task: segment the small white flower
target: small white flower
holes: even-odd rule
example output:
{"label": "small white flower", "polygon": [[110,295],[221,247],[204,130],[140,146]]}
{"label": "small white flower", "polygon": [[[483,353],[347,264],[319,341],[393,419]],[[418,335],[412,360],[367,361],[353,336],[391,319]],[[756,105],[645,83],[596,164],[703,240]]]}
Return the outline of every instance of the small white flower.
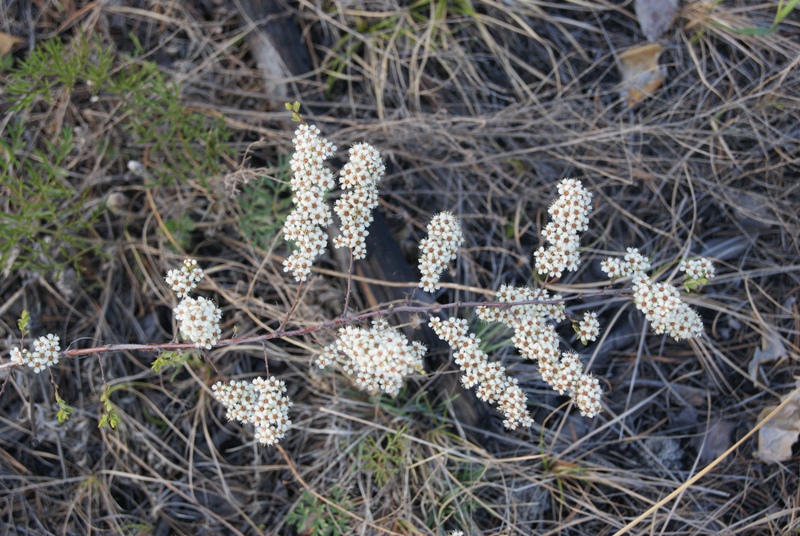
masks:
{"label": "small white flower", "polygon": [[583,365],[578,355],[573,352],[565,352],[558,363],[554,365],[551,380],[547,383],[562,395],[567,391],[574,391],[580,378],[583,373]]}
{"label": "small white flower", "polygon": [[320,136],[318,127],[301,124],[295,132],[294,142],[295,148],[290,164],[293,174],[290,185],[295,195],[293,199],[295,207],[286,220],[283,231],[285,239],[295,242],[296,249],[284,262],[284,271],[292,272],[297,281],[305,281],[310,273],[312,262],[325,250],[327,240],[324,229],[332,223],[332,212],[325,199],[325,195],[334,185],[333,173],[324,166],[324,161],[335,153],[336,147]]}
{"label": "small white flower", "polygon": [[637,248],[627,248],[627,252],[624,258],[623,268],[625,271],[625,275],[629,275],[632,276],[636,274],[641,274],[647,272],[651,266],[649,260],[641,254],[639,252]]}
{"label": "small white flower", "polygon": [[595,341],[599,335],[600,327],[599,322],[597,318],[597,314],[594,312],[585,311],[583,319],[576,327],[576,331],[582,343],[585,344],[590,341]]}
{"label": "small white flower", "polygon": [[680,293],[674,286],[662,283],[652,283],[646,275],[638,274],[634,277],[632,286],[634,303],[650,322],[653,330],[657,334],[668,334],[677,340],[686,339],[701,335],[704,330],[702,320],[697,312],[680,299]]}
{"label": "small white flower", "polygon": [[496,405],[505,417],[504,426],[508,429],[515,429],[519,426],[529,427],[534,423],[527,409],[527,397],[520,388],[516,379],[508,377],[505,373],[505,369],[500,363],[490,362],[487,354],[480,349],[480,339],[468,331],[466,319],[449,319],[444,321],[437,317],[432,317],[429,325],[441,339],[445,340],[454,351],[455,362],[462,370],[461,382],[467,388],[477,386],[476,395],[480,399]]}
{"label": "small white flower", "polygon": [[614,279],[626,276],[626,271],[622,264],[621,260],[614,258],[608,258],[602,261],[600,266],[602,271],[607,274],[610,279]]}
{"label": "small white flower", "polygon": [[373,219],[372,213],[378,202],[378,191],[377,184],[382,179],[385,172],[385,167],[378,151],[371,145],[364,143],[360,143],[353,146],[350,150],[350,160],[341,170],[340,183],[344,191],[340,199],[335,203],[334,210],[341,220],[341,234],[334,239],[334,244],[336,248],[346,247],[352,249],[354,259],[363,259],[366,255],[365,237],[369,234],[367,229]]}
{"label": "small white flower", "polygon": [[690,280],[709,280],[715,277],[715,268],[711,260],[706,258],[702,258],[695,260],[683,260],[679,266],[679,270],[686,273],[686,277]]}
{"label": "small white flower", "polygon": [[26,364],[28,351],[24,349],[21,351],[19,347],[15,347],[11,349],[10,357],[12,362],[18,365],[22,365]]}
{"label": "small white flower", "polygon": [[[522,305],[505,308],[496,308],[478,307],[477,312],[478,316],[486,321],[499,321],[514,329],[515,333],[512,340],[515,346],[525,358],[537,361],[544,359],[558,359],[559,354],[558,345],[559,340],[553,325],[547,322],[549,318],[560,322],[565,316],[563,304],[534,304]],[[526,287],[516,288],[503,285],[496,295],[497,301],[504,302],[533,301],[543,301],[561,298],[557,295],[552,297],[543,288],[535,291]]]}
{"label": "small white flower", "polygon": [[169,270],[165,279],[167,283],[176,294],[178,298],[184,297],[196,287],[196,285],[204,276],[203,270],[197,265],[197,261],[193,259],[186,259],[180,269]]}
{"label": "small white flower", "polygon": [[582,415],[586,417],[594,417],[599,414],[602,410],[601,400],[602,392],[598,379],[590,374],[582,374],[576,383],[574,392],[572,394],[572,398]]}
{"label": "small white flower", "polygon": [[[559,321],[565,319],[564,304],[532,303],[502,308],[498,307],[477,307],[478,316],[488,322],[501,322],[514,329],[513,343],[523,357],[536,361],[543,381],[561,394],[569,393],[574,397],[583,373],[583,365],[576,353],[572,352],[559,353],[559,338],[554,326],[547,319]],[[558,295],[551,297],[545,289],[533,290],[525,287],[517,288],[503,285],[497,292],[495,299],[499,302],[547,301],[561,299]],[[584,328],[583,335],[590,339],[596,338],[599,328],[595,312],[587,312],[581,324]],[[590,410],[581,413],[590,417],[598,414],[601,394],[598,390],[595,394],[590,393],[596,407],[589,404],[585,395],[581,399]],[[437,324],[442,322],[437,319]],[[456,363],[460,364],[457,357]]]}
{"label": "small white flower", "polygon": [[649,270],[651,266],[648,258],[641,254],[637,248],[627,248],[627,252],[622,259],[612,258],[608,258],[601,262],[601,270],[607,274],[610,279],[615,279],[621,277],[634,277],[641,274],[645,274]]}

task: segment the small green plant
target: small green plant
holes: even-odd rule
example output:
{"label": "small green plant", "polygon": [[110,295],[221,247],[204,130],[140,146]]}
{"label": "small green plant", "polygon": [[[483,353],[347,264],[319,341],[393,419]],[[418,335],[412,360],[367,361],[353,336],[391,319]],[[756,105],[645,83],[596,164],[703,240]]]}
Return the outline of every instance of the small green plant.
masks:
{"label": "small green plant", "polygon": [[117,74],[110,79],[105,89],[121,100],[120,114],[123,119],[121,125],[130,140],[127,147],[130,157],[156,163],[151,169],[151,175],[157,184],[171,184],[197,178],[204,187],[207,183],[207,177],[220,173],[223,157],[232,157],[232,151],[226,144],[231,134],[221,117],[209,117],[202,113],[190,109],[181,102],[181,86],[164,75],[153,62],[131,62],[122,67]]}
{"label": "small green plant", "polygon": [[322,502],[315,496],[308,491],[304,491],[296,507],[288,515],[286,519],[289,524],[295,527],[298,533],[310,536],[339,536],[351,533],[349,525],[351,519],[344,512],[353,510],[352,502],[346,496],[345,491],[337,487],[329,491],[329,503]]}
{"label": "small green plant", "polygon": [[264,175],[244,186],[238,200],[240,211],[238,222],[239,232],[245,238],[252,241],[258,248],[268,248],[271,242],[279,235],[288,215],[292,208],[292,195],[289,185],[292,173],[288,158],[279,158],[277,166],[270,169],[271,173]]}
{"label": "small green plant", "polygon": [[[67,43],[57,38],[41,42],[19,65],[0,76],[5,93],[0,108],[13,115],[0,131],[0,234],[4,239],[0,244],[0,267],[17,270],[50,271],[71,264],[78,272],[82,258],[102,258],[102,241],[92,229],[102,214],[103,203],[90,203],[97,192],[83,183],[77,183],[80,168],[109,168],[114,159],[137,160],[155,164],[147,175],[153,186],[197,179],[202,187],[210,176],[220,173],[223,160],[233,154],[226,143],[231,134],[223,119],[189,109],[181,100],[181,88],[152,63],[130,59],[119,61],[113,50],[93,37],[79,36]],[[106,114],[113,109],[104,128],[120,131],[127,143],[111,151],[105,144],[82,152],[72,128],[55,117],[55,110],[73,107],[83,110],[97,106]],[[180,216],[166,222],[182,247],[187,246],[194,224],[188,216]]]}
{"label": "small green plant", "polygon": [[788,17],[795,8],[800,4],[800,0],[790,0],[784,3],[784,0],[779,0],[774,20],[771,29],[772,27],[773,32],[781,22]]}
{"label": "small green plant", "polygon": [[50,140],[45,140],[43,148],[28,148],[26,123],[18,117],[10,121],[0,140],[0,189],[4,192],[3,213],[0,217],[0,235],[4,236],[0,244],[0,266],[8,267],[12,262],[15,269],[48,271],[65,263],[78,267],[79,260],[85,255],[100,256],[100,244],[89,230],[99,217],[100,210],[86,210],[85,204],[92,194],[90,189],[76,190],[70,185],[67,159],[75,148],[72,129],[64,127]]}
{"label": "small green plant", "polygon": [[35,104],[42,101],[49,105],[53,104],[66,93],[72,93],[80,81],[94,87],[103,87],[109,78],[114,58],[112,50],[99,44],[96,40],[80,36],[68,44],[57,38],[47,40],[40,43],[19,66],[11,71],[6,82],[5,92],[13,102],[10,108],[11,113],[18,113],[29,109]]}
{"label": "small green plant", "polygon": [[172,236],[182,251],[188,250],[191,243],[192,234],[195,230],[196,226],[189,213],[183,213],[178,216],[167,219],[163,222],[168,233]]}
{"label": "small green plant", "polygon": [[19,329],[21,333],[22,338],[26,337],[29,333],[28,326],[30,322],[30,315],[27,309],[24,309],[17,323]]}
{"label": "small green plant", "polygon": [[482,351],[489,353],[493,353],[501,349],[514,347],[510,337],[513,332],[511,328],[502,324],[493,324],[482,321],[476,318],[470,325],[471,330],[481,341],[480,347]]}
{"label": "small green plant", "polygon": [[713,25],[737,35],[754,36],[760,36],[769,35],[775,32],[780,24],[794,11],[800,2],[800,0],[792,0],[786,1],[782,0],[778,0],[778,2],[773,22],[770,26],[756,26],[741,28],[733,28],[721,23],[714,23]]}
{"label": "small green plant", "polygon": [[285,109],[292,112],[292,121],[299,123],[303,121],[302,115],[299,112],[300,108],[300,104],[297,100],[292,103],[288,103],[290,102],[285,103]]}
{"label": "small green plant", "polygon": [[192,352],[164,351],[152,363],[151,367],[154,372],[159,373],[163,370],[168,369],[177,369],[194,357]]}
{"label": "small green plant", "polygon": [[55,398],[59,409],[57,413],[57,418],[60,423],[63,423],[68,420],[70,415],[74,412],[74,408],[66,404],[66,402],[55,392]]}
{"label": "small green plant", "polygon": [[456,457],[447,459],[447,475],[454,485],[442,490],[438,498],[438,507],[432,510],[428,519],[428,526],[441,526],[447,523],[462,527],[470,526],[477,513],[484,507],[476,497],[475,490],[481,486],[486,470],[484,465],[463,461]]}
{"label": "small green plant", "polygon": [[408,451],[408,445],[405,437],[408,427],[404,426],[395,432],[386,435],[379,439],[370,436],[366,437],[364,442],[359,444],[358,456],[362,461],[360,465],[373,474],[376,484],[381,487],[396,477],[401,469],[408,466],[406,462]]}
{"label": "small green plant", "polygon": [[116,429],[121,419],[118,411],[114,408],[112,403],[110,400],[111,389],[106,386],[101,393],[99,399],[103,407],[103,412],[98,424],[98,428],[102,428],[108,426],[113,429]]}

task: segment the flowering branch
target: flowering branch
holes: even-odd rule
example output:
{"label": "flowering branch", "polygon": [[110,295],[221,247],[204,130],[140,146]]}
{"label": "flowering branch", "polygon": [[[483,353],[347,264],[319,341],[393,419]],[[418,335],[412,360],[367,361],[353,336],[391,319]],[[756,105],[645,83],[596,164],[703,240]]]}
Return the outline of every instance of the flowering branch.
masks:
{"label": "flowering branch", "polygon": [[[391,306],[377,310],[346,317],[342,317],[308,327],[253,336],[224,339],[218,340],[212,347],[216,348],[300,336],[319,331],[328,330],[378,317],[384,317],[401,313],[435,313],[445,310],[460,308],[495,307],[502,308],[539,304],[557,304],[589,297],[599,297],[629,295],[631,288],[613,289],[609,288],[601,291],[567,296],[556,299],[542,300],[524,300],[511,302],[489,301],[461,301],[448,304],[413,305]],[[133,344],[129,343],[101,345],[95,347],[62,351],[59,355],[65,358],[124,351],[138,351],[155,352],[192,349],[197,347],[195,343],[186,343],[170,342],[161,343]],[[10,361],[0,364],[0,370],[22,364]]]}
{"label": "flowering branch", "polygon": [[[426,346],[409,339],[385,320],[396,313],[421,313],[430,316],[429,327],[452,347],[464,388],[477,388],[477,398],[498,406],[507,428],[528,427],[533,423],[526,395],[500,362],[494,361],[480,349],[480,339],[468,330],[468,319],[439,317],[438,312],[459,308],[474,308],[482,321],[503,323],[514,331],[512,342],[523,358],[534,361],[544,382],[560,394],[568,394],[584,417],[594,417],[602,411],[600,380],[586,370],[577,352],[561,352],[556,323],[566,320],[565,303],[576,299],[629,295],[657,334],[666,333],[679,340],[702,335],[702,317],[681,299],[678,289],[671,284],[652,281],[647,274],[651,263],[633,247],[621,258],[607,258],[600,265],[611,281],[605,290],[567,296],[551,295],[546,288],[500,286],[495,301],[464,301],[447,304],[399,305],[347,316],[354,260],[365,258],[368,231],[385,167],[377,149],[363,142],[350,148],[350,159],[340,173],[341,194],[332,211],[325,196],[334,185],[334,173],[323,164],[337,149],[313,126],[301,125],[295,133],[295,151],[291,159],[294,209],[287,218],[282,234],[296,246],[283,265],[299,283],[294,303],[276,332],[221,340],[221,310],[211,299],[190,296],[204,275],[197,262],[188,258],[180,269],[169,271],[165,280],[181,301],[173,310],[181,336],[192,342],[155,344],[112,344],[61,351],[59,339],[51,334],[34,340],[32,349],[12,348],[10,361],[0,365],[0,369],[26,364],[38,373],[56,364],[60,357],[74,357],[121,351],[147,351],[158,352],[196,348],[209,349],[304,335],[324,330],[337,330],[335,342],[322,349],[316,360],[321,368],[337,367],[355,378],[356,386],[371,392],[383,391],[392,396],[398,395],[405,379],[421,369]],[[534,267],[547,283],[580,266],[580,233],[588,229],[592,195],[577,179],[565,179],[558,184],[559,196],[549,208],[550,221],[542,231],[543,245],[533,253]],[[300,289],[310,273],[313,261],[328,247],[326,228],[332,224],[334,211],[340,222],[341,234],[333,239],[334,247],[350,249],[347,293],[342,317],[308,327],[283,330],[299,303]],[[212,390],[216,399],[227,409],[227,418],[255,426],[255,439],[265,445],[274,445],[292,425],[288,413],[292,405],[282,380],[271,377],[215,383]],[[464,238],[458,218],[450,212],[435,214],[427,226],[428,235],[420,242],[419,287],[428,292],[438,291],[441,274],[456,257]],[[686,273],[684,285],[688,293],[715,276],[709,259],[683,260],[678,269]],[[571,319],[578,338],[585,344],[598,338],[600,326],[596,313],[586,311],[581,320]],[[620,277],[630,277],[630,286],[620,289],[609,288]],[[372,319],[372,327],[351,326]]]}

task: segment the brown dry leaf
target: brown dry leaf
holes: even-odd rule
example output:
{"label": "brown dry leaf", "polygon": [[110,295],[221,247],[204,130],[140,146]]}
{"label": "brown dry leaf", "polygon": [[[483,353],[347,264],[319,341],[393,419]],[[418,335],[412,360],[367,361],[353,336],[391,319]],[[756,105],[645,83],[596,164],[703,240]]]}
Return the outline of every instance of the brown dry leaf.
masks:
{"label": "brown dry leaf", "polygon": [[618,56],[618,67],[622,76],[622,82],[620,92],[621,96],[625,99],[629,107],[633,107],[643,99],[653,94],[662,84],[665,77],[658,63],[659,57],[663,49],[658,43],[650,43],[627,50]]}
{"label": "brown dry leaf", "polygon": [[[788,396],[793,398],[785,407],[770,419],[759,431],[758,449],[754,456],[768,462],[782,462],[788,460],[792,457],[792,446],[797,440],[800,433],[800,390],[796,390]],[[770,406],[763,409],[757,417],[759,422],[779,406]],[[783,397],[782,401],[787,399]]]}
{"label": "brown dry leaf", "polygon": [[748,374],[754,382],[759,381],[758,374],[758,369],[762,364],[787,357],[787,351],[780,336],[771,329],[762,337],[761,346],[755,350],[753,358],[748,366]]}
{"label": "brown dry leaf", "polygon": [[668,30],[674,19],[678,9],[678,0],[635,0],[634,7],[641,29],[649,41],[655,41]]}
{"label": "brown dry leaf", "polygon": [[24,40],[15,36],[2,32],[0,32],[0,56],[4,56],[9,53],[16,44],[23,43]]}

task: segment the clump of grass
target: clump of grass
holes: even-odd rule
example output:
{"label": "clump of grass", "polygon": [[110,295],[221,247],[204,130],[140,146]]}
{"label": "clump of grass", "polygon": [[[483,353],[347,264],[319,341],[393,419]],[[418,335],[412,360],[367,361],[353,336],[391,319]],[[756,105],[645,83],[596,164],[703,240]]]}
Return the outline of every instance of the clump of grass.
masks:
{"label": "clump of grass", "polygon": [[114,55],[111,49],[102,46],[95,40],[83,36],[79,36],[67,44],[56,38],[41,42],[17,67],[11,70],[6,81],[5,93],[15,101],[10,108],[11,113],[20,113],[30,110],[36,103],[43,102],[49,105],[55,105],[56,101],[79,90],[78,83],[83,82],[91,86],[103,87],[109,81]]}
{"label": "clump of grass", "polygon": [[304,534],[310,536],[340,536],[351,533],[350,518],[342,512],[354,509],[344,490],[337,487],[328,491],[328,503],[324,503],[308,491],[304,491],[294,510],[287,515],[286,522],[295,527],[299,534]]}
{"label": "clump of grass", "polygon": [[[0,246],[0,265],[7,270],[51,271],[71,264],[77,269],[84,257],[102,258],[103,242],[93,229],[102,214],[102,203],[92,200],[100,194],[85,170],[109,168],[132,158],[153,164],[148,176],[154,185],[181,183],[195,178],[205,187],[208,177],[219,173],[223,160],[232,150],[225,145],[231,134],[221,118],[212,118],[189,109],[182,103],[180,84],[174,83],[151,62],[118,59],[113,50],[94,37],[78,36],[68,43],[55,38],[42,42],[5,77],[6,106],[11,118],[0,131],[0,187],[3,193],[3,213],[0,217],[0,231],[5,239]],[[95,147],[83,147],[71,126],[65,124],[64,110],[93,119],[106,114],[105,128],[120,133],[124,146],[112,148],[108,143]],[[168,221],[184,247],[193,229],[192,222],[179,217]]]}
{"label": "clump of grass", "polygon": [[97,208],[87,210],[87,202],[91,196],[91,191],[75,189],[69,181],[70,165],[68,159],[75,149],[73,130],[65,126],[49,140],[45,140],[42,148],[28,148],[26,141],[26,123],[18,117],[11,120],[0,138],[0,152],[4,153],[0,161],[0,188],[4,192],[0,220],[0,233],[4,237],[0,244],[0,264],[6,271],[17,270],[48,271],[70,263],[76,267],[80,259],[86,255],[98,256],[101,252],[101,242],[97,241],[91,230],[101,213]]}
{"label": "clump of grass", "polygon": [[364,442],[359,444],[359,457],[363,460],[358,464],[367,471],[371,471],[377,485],[381,488],[388,482],[394,479],[407,464],[408,448],[407,441],[404,437],[408,429],[404,426],[380,439],[370,436],[366,437]]}
{"label": "clump of grass", "polygon": [[142,153],[144,161],[152,162],[151,175],[155,177],[158,184],[171,184],[197,178],[202,186],[207,186],[207,177],[215,175],[221,171],[223,158],[232,156],[232,151],[226,144],[231,134],[221,117],[208,117],[202,113],[188,109],[181,101],[181,85],[165,76],[153,62],[137,62],[126,65],[111,79],[105,89],[121,101],[119,115],[123,118],[122,127],[130,140],[127,147],[134,157]]}

